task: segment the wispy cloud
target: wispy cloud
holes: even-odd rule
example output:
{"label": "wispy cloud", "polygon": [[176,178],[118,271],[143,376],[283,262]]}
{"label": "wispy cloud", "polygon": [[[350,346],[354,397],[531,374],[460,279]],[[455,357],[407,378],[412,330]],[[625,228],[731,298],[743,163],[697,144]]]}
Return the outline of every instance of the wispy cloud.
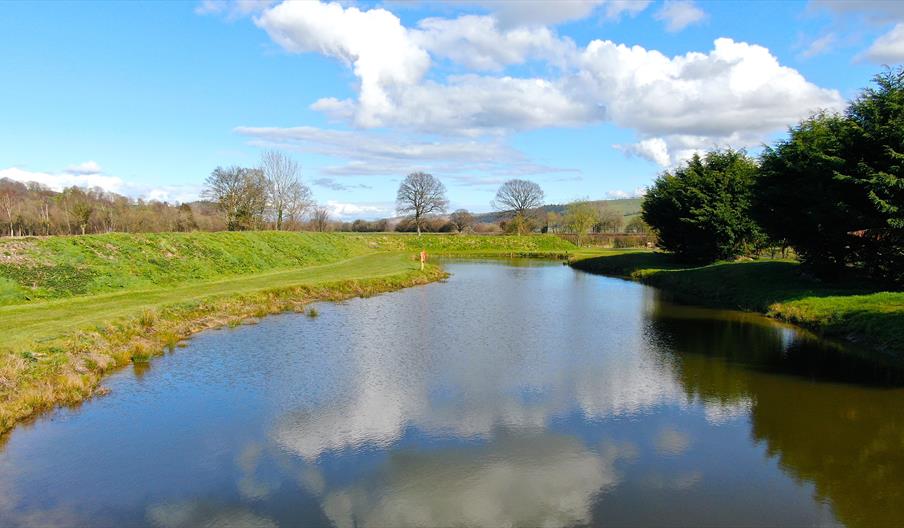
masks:
{"label": "wispy cloud", "polygon": [[337,191],[346,191],[356,189],[372,189],[371,186],[363,184],[344,184],[331,178],[318,178],[313,180],[312,181],[313,185]]}
{"label": "wispy cloud", "polygon": [[654,14],[654,18],[665,23],[667,32],[678,32],[693,24],[702,22],[706,17],[705,12],[701,9],[691,0],[665,0],[663,6]]}
{"label": "wispy cloud", "polygon": [[234,131],[250,138],[253,145],[264,147],[275,147],[315,153],[344,161],[339,165],[328,166],[320,171],[329,176],[402,175],[418,170],[431,171],[463,184],[473,183],[480,184],[482,179],[519,176],[575,172],[575,169],[554,167],[532,162],[523,153],[498,140],[459,140],[423,141],[407,136],[361,131],[332,130],[309,127],[276,128],[272,127],[238,127]]}
{"label": "wispy cloud", "polygon": [[811,58],[820,55],[829,51],[837,44],[838,38],[837,33],[830,32],[815,39],[807,45],[805,49],[800,54],[801,57],[806,58]]}

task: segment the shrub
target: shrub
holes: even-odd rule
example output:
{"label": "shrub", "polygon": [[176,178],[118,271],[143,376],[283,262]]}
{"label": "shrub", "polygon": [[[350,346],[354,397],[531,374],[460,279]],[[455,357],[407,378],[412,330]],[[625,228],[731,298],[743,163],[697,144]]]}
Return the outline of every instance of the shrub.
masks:
{"label": "shrub", "polygon": [[703,157],[696,155],[673,172],[664,172],[654,183],[646,195],[642,204],[643,220],[649,224],[658,236],[660,246],[675,253],[682,261],[706,263],[721,259],[730,259],[741,255],[761,234],[750,214],[751,189],[757,169],[755,162],[742,151],[728,149],[709,152]]}

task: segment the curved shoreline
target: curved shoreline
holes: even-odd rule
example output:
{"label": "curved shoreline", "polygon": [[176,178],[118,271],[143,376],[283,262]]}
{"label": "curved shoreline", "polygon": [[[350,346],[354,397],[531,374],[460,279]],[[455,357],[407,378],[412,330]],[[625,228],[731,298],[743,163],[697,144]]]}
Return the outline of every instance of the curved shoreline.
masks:
{"label": "curved shoreline", "polygon": [[569,260],[569,266],[585,272],[637,281],[666,291],[682,302],[699,306],[732,309],[756,313],[809,330],[819,335],[840,340],[859,347],[864,347],[881,356],[881,360],[904,361],[904,292],[858,289],[858,285],[828,285],[802,278],[795,263],[787,261],[758,261],[715,264],[691,268],[675,265],[662,253],[602,255]]}
{"label": "curved shoreline", "polygon": [[131,363],[142,363],[173,349],[181,341],[203,330],[226,326],[234,326],[263,316],[290,311],[302,312],[307,304],[320,301],[339,301],[355,297],[366,297],[441,280],[449,276],[438,267],[430,265],[423,271],[410,268],[401,272],[309,284],[260,289],[255,291],[193,299],[182,302],[155,306],[131,317],[97,321],[93,328],[84,328],[34,345],[20,351],[0,374],[0,386],[3,396],[0,406],[0,440],[19,423],[61,406],[74,405],[106,392],[101,383],[108,374]]}
{"label": "curved shoreline", "polygon": [[[310,302],[339,300],[382,293],[440,280],[448,275],[437,266],[429,264],[423,273],[405,252],[377,252],[331,263],[164,288],[109,293],[0,308],[0,322],[9,323],[11,338],[1,345],[5,363],[0,363],[0,439],[23,420],[62,405],[74,405],[104,390],[100,384],[105,375],[132,362],[142,363],[203,329],[238,324],[249,319],[292,310],[299,311]],[[878,350],[884,360],[904,357],[904,341],[898,334],[904,327],[904,293],[876,293],[864,295],[832,290],[803,281],[791,263],[774,262],[719,264],[697,268],[670,267],[666,256],[646,251],[601,253],[592,251],[530,250],[512,248],[492,250],[446,251],[439,249],[432,255],[477,258],[542,258],[564,260],[574,269],[635,280],[659,288],[693,304],[754,312],[822,334]],[[785,285],[769,281],[777,277],[786,280]],[[873,311],[859,309],[858,301]]]}

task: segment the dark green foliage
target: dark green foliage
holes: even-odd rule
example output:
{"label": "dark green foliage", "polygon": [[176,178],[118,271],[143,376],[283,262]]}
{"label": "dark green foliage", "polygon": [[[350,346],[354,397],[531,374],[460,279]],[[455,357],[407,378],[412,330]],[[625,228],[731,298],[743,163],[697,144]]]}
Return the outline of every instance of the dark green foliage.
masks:
{"label": "dark green foliage", "polygon": [[849,107],[845,115],[817,114],[791,130],[789,138],[763,153],[759,179],[755,186],[755,216],[771,237],[789,242],[797,250],[806,268],[822,278],[835,279],[852,271],[861,271],[876,279],[900,284],[904,283],[904,68],[899,67],[874,77],[875,87],[867,88]]}
{"label": "dark green foliage", "polygon": [[84,266],[75,266],[67,264],[50,266],[38,264],[26,266],[24,265],[0,264],[0,278],[4,278],[28,288],[34,288],[32,295],[36,297],[62,297],[86,293],[97,274],[91,269]]}
{"label": "dark green foliage", "polygon": [[810,118],[792,130],[789,138],[772,147],[766,148],[762,156],[759,176],[754,187],[755,215],[760,224],[771,237],[786,241],[796,249],[804,264],[814,273],[825,278],[838,276],[851,259],[851,244],[857,241],[853,233],[864,226],[864,211],[868,204],[864,196],[853,182],[838,178],[838,171],[844,168],[845,138],[849,133],[848,121],[840,116],[821,113]]}
{"label": "dark green foliage", "polygon": [[870,276],[904,284],[904,66],[877,75],[874,79],[875,87],[868,87],[850,106],[846,113],[852,129],[846,154],[847,164],[843,180],[852,182],[861,187],[871,206],[866,216],[865,229],[860,247],[860,259]]}
{"label": "dark green foliage", "polygon": [[696,155],[683,166],[670,173],[666,172],[658,178],[646,195],[643,204],[643,219],[657,232],[660,246],[675,253],[682,261],[706,263],[739,256],[760,237],[758,227],[750,216],[751,190],[757,169],[756,163],[743,152],[728,149],[709,152],[702,158]]}
{"label": "dark green foliage", "polygon": [[904,230],[904,66],[877,75],[874,79],[876,86],[865,89],[859,98],[850,105],[847,115],[853,129],[847,154],[850,178],[856,180],[866,191],[875,211],[883,221],[884,227]]}

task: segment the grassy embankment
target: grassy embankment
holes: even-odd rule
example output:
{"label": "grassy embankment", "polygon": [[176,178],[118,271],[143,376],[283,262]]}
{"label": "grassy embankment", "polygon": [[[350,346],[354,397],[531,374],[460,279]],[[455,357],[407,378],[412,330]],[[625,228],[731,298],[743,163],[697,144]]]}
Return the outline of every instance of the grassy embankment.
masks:
{"label": "grassy embankment", "polygon": [[657,252],[623,252],[613,251],[603,255],[580,255],[571,262],[574,268],[602,274],[629,277],[670,292],[679,299],[687,302],[763,313],[771,317],[800,325],[826,335],[864,344],[870,347],[904,358],[904,292],[893,292],[862,283],[827,284],[801,276],[798,262],[775,260],[720,263],[699,267],[682,266],[666,254]]}
{"label": "grassy embankment", "polygon": [[564,255],[574,246],[553,237],[465,237],[389,235],[264,233],[121,234],[0,241],[0,435],[20,420],[58,405],[76,403],[97,392],[102,375],[131,362],[144,362],[197,331],[282,311],[301,310],[308,302],[370,295],[440,279],[445,275],[435,265],[422,272],[411,256],[422,248],[433,254]]}

